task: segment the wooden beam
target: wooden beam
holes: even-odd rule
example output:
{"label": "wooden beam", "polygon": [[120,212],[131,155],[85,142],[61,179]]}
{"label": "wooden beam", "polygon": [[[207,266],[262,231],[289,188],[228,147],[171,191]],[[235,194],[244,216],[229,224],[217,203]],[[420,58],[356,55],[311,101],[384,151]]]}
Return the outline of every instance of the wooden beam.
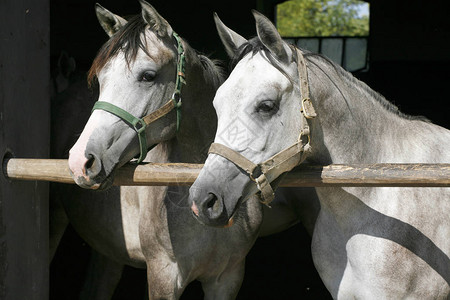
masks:
{"label": "wooden beam", "polygon": [[[347,165],[339,164],[323,166],[313,165],[303,165],[288,173],[283,179],[280,186],[289,187],[319,187],[342,186],[359,186],[412,187],[450,187],[450,164],[361,164]],[[137,165],[129,163],[117,170],[115,174],[114,185],[138,186],[143,185],[191,185],[197,177],[203,165],[202,164],[168,163],[163,164],[151,163]],[[68,168],[67,160],[45,159],[14,159],[7,159],[3,164],[3,171],[6,176],[11,179],[49,181],[65,183],[74,183]]]}

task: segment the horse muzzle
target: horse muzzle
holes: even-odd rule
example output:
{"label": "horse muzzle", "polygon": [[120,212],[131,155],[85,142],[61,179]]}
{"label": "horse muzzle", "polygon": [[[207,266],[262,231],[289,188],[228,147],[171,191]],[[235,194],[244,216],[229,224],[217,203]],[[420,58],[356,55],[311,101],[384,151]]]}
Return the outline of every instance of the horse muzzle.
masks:
{"label": "horse muzzle", "polygon": [[74,180],[76,184],[83,188],[96,190],[103,188],[108,185],[108,182],[101,161],[97,156],[89,153],[87,158],[85,155],[80,155],[76,153],[71,154],[69,157],[69,168],[71,175]]}
{"label": "horse muzzle", "polygon": [[224,199],[216,193],[211,191],[207,191],[201,188],[191,187],[189,195],[189,202],[191,205],[191,209],[195,218],[201,223],[205,225],[214,227],[218,227],[222,228],[231,226],[233,223],[233,215],[228,213],[227,209],[224,202]]}

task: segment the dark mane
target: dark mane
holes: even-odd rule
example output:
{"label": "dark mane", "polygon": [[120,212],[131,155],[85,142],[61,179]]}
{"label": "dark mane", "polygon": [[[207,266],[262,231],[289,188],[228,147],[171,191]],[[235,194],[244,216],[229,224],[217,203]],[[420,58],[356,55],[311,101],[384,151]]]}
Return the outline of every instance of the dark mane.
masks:
{"label": "dark mane", "polygon": [[145,42],[147,41],[141,39],[141,34],[144,32],[147,25],[140,14],[130,18],[127,24],[122,28],[101,47],[88,73],[88,82],[91,86],[96,78],[96,74],[105,66],[109,59],[115,56],[122,49],[125,55],[125,59],[128,64],[135,59],[139,49],[142,49],[146,54],[150,56],[148,52],[145,48]]}
{"label": "dark mane", "polygon": [[222,84],[227,76],[228,75],[223,66],[223,62],[219,60],[212,60],[206,56],[200,54],[196,54],[205,72],[204,76],[206,81],[207,80],[212,81],[213,85],[217,88]]}
{"label": "dark mane", "polygon": [[392,103],[379,93],[375,91],[371,88],[365,83],[361,81],[356,78],[349,72],[344,69],[339,65],[334,62],[325,56],[317,53],[308,52],[304,56],[309,62],[314,64],[321,69],[317,64],[312,61],[309,57],[314,57],[320,60],[333,67],[337,73],[368,94],[375,100],[379,103],[387,110],[393,113],[402,118],[409,120],[418,120],[426,122],[430,122],[430,120],[423,116],[413,116],[402,113],[397,106]]}
{"label": "dark mane", "polygon": [[[349,72],[345,70],[340,66],[323,55],[310,52],[304,49],[300,49],[304,54],[305,59],[310,63],[313,64],[326,73],[318,64],[314,62],[311,58],[316,58],[329,65],[340,75],[345,78],[365,92],[378,102],[387,110],[394,113],[400,117],[410,120],[419,120],[429,122],[429,120],[422,116],[412,116],[402,113],[395,105],[384,98],[383,96],[372,89],[363,82],[357,79]],[[246,43],[240,46],[235,55],[230,62],[230,70],[234,69],[238,62],[245,56],[250,53],[255,54],[261,51],[264,51],[272,64],[281,72],[290,79],[290,78],[282,68],[279,62],[271,55],[269,50],[265,47],[258,37],[256,37],[251,39]],[[293,60],[298,60],[295,56]],[[291,47],[298,48],[295,45]],[[296,79],[290,81],[296,82]]]}

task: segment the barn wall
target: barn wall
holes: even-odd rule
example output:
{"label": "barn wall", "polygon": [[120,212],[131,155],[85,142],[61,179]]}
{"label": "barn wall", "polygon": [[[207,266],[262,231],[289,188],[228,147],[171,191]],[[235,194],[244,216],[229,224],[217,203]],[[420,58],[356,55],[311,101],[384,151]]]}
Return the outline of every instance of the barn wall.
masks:
{"label": "barn wall", "polygon": [[426,116],[433,122],[448,128],[450,124],[446,110],[441,108],[447,105],[448,68],[450,67],[450,20],[448,16],[450,9],[450,3],[445,0],[437,0],[432,2],[423,0],[378,0],[370,2],[370,65],[369,74],[365,79],[369,85],[382,94],[389,100],[399,106],[400,110],[409,114]]}
{"label": "barn wall", "polygon": [[[217,12],[220,18],[232,29],[247,37],[255,35],[254,20],[250,10],[256,8],[256,0],[244,0],[217,1],[203,0],[194,2],[190,1],[149,0],[148,2],[170,23],[173,29],[195,49],[214,58],[227,59],[226,55],[216,31],[215,24],[213,20],[213,12]],[[66,0],[62,1],[56,0],[50,0],[51,8],[51,22],[52,34],[51,53],[54,62],[62,51],[65,51],[76,59],[78,67],[84,69],[89,68],[98,50],[108,38],[96,19],[94,8],[96,1],[112,12],[125,17],[141,13],[141,7],[138,0],[127,1],[121,0],[100,1],[96,0]]]}
{"label": "barn wall", "polygon": [[448,1],[442,0],[429,1],[419,0],[377,0],[370,3],[370,8],[371,24],[370,30],[371,38],[371,58],[372,62],[387,61],[427,61],[431,62],[442,61],[450,62],[450,45],[448,42],[450,38],[450,24],[448,16],[450,6]]}
{"label": "barn wall", "polygon": [[[49,140],[49,0],[0,0],[0,155],[4,156],[8,152],[17,157],[48,157]],[[31,182],[11,182],[0,173],[0,299],[48,299],[48,184]]]}

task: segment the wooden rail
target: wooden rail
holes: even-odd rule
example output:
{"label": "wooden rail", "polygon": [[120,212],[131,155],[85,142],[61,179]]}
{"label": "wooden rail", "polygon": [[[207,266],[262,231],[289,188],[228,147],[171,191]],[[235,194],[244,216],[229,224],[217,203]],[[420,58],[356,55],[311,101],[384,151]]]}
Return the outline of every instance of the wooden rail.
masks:
{"label": "wooden rail", "polygon": [[[346,165],[336,164],[324,166],[306,165],[299,167],[287,174],[279,185],[287,187],[364,186],[409,187],[450,187],[450,164],[386,164],[370,164]],[[203,165],[199,164],[171,163],[164,164],[149,163],[139,165],[127,164],[115,172],[114,185],[125,185],[129,186],[146,185],[191,185],[197,177]],[[67,160],[45,159],[17,159],[13,158],[3,161],[3,172],[9,179],[50,181],[64,183],[74,183],[68,168]]]}

